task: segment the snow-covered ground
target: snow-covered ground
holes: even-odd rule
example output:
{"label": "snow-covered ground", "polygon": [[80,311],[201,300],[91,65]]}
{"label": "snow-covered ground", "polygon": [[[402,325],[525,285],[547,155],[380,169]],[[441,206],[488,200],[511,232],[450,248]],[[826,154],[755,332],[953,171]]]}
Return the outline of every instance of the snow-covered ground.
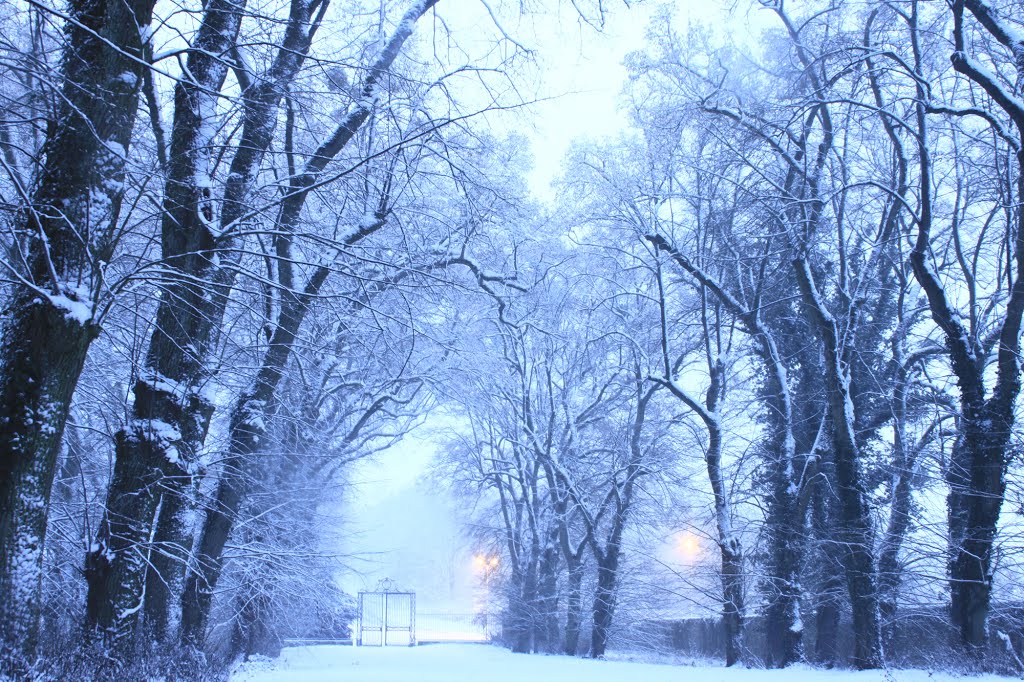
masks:
{"label": "snow-covered ground", "polygon": [[[477,644],[440,644],[410,648],[399,647],[389,648],[339,646],[298,647],[285,649],[278,660],[245,663],[234,672],[230,682],[594,682],[935,682],[950,682],[965,679],[950,674],[895,670],[862,672],[822,670],[800,667],[785,670],[727,669],[723,667],[670,665],[619,660],[598,661],[558,656],[518,655],[497,647]],[[989,676],[969,679],[981,682],[1007,679]]]}

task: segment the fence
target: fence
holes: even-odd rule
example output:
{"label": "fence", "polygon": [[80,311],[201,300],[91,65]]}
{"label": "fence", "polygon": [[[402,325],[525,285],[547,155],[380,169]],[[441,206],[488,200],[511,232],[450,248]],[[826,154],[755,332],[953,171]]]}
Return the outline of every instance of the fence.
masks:
{"label": "fence", "polygon": [[444,642],[487,642],[500,637],[500,617],[484,613],[465,613],[435,612],[433,613],[416,613],[416,638],[419,643]]}
{"label": "fence", "polygon": [[345,645],[358,644],[364,646],[413,646],[417,644],[442,643],[483,643],[501,640],[501,616],[487,613],[423,612],[415,610],[415,596],[411,593],[387,592],[364,592],[359,595],[359,619],[352,627],[353,637],[312,636],[287,638],[283,640],[284,646]]}
{"label": "fence", "polygon": [[[956,651],[949,646],[957,637],[949,623],[947,610],[944,606],[905,607],[895,621],[884,624],[883,630],[889,653],[888,662],[899,667],[914,667],[957,666]],[[725,635],[722,620],[715,618],[694,618],[677,620],[647,621],[622,629],[617,633],[616,644],[625,649],[651,648],[679,653],[692,658],[724,659]],[[994,604],[989,623],[991,634],[986,657],[995,670],[1018,672],[1020,667],[1016,652],[1024,651],[1024,604]],[[755,616],[745,620],[743,640],[744,658],[755,665],[763,663],[768,657],[765,619]],[[836,641],[838,662],[848,662],[853,652],[853,629],[848,614],[840,621]],[[815,643],[817,632],[815,618],[805,618],[807,626],[803,633],[805,651],[809,661],[816,662]]]}
{"label": "fence", "polygon": [[325,645],[342,646],[351,646],[354,639],[350,638],[286,638],[282,639],[282,645],[286,647],[311,646],[321,646]]}

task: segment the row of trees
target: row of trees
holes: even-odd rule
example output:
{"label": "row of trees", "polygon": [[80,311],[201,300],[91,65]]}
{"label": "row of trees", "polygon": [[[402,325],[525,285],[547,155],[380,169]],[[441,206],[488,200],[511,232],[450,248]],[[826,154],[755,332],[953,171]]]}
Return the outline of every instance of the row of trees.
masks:
{"label": "row of trees", "polygon": [[[1,139],[4,303],[0,398],[0,671],[17,675],[41,671],[71,640],[85,676],[135,660],[177,650],[234,654],[272,651],[285,633],[337,625],[345,600],[333,585],[338,563],[327,555],[321,517],[336,501],[348,464],[395,443],[417,420],[431,400],[425,390],[443,360],[444,320],[419,314],[441,283],[481,271],[468,254],[505,200],[485,171],[500,144],[472,129],[475,116],[499,108],[515,46],[474,57],[451,47],[451,33],[429,0],[403,7],[322,0],[287,0],[260,5],[216,0],[174,10],[141,3],[74,0],[65,6],[5,6]],[[433,25],[418,49],[412,34],[425,21]]]}
{"label": "row of trees", "polygon": [[[463,493],[485,494],[479,511],[483,527],[494,529],[481,537],[506,556],[508,607],[505,617],[505,634],[515,651],[561,651],[574,656],[580,648],[581,630],[586,625],[583,582],[589,565],[593,565],[593,578],[591,652],[600,657],[606,650],[618,592],[620,555],[628,522],[651,506],[641,493],[640,480],[655,471],[669,470],[676,451],[664,438],[666,420],[656,418],[662,408],[652,400],[659,387],[649,383],[638,350],[619,336],[623,330],[613,311],[602,309],[600,277],[575,270],[570,260],[551,262],[551,244],[546,255],[537,252],[526,261],[549,272],[526,292],[494,292],[499,312],[463,322],[474,343],[463,347],[463,361],[453,402],[471,426],[448,447],[447,472]],[[559,583],[564,576],[565,628],[559,628]]]}
{"label": "row of trees", "polygon": [[[731,665],[744,655],[743,627],[756,614],[768,664],[783,666],[805,658],[840,661],[840,622],[851,620],[853,666],[872,669],[905,653],[895,649],[900,620],[945,601],[958,650],[989,666],[1011,636],[989,631],[994,604],[1018,578],[1013,526],[999,520],[1016,469],[1021,317],[1024,312],[1024,168],[1019,5],[963,0],[953,2],[791,3],[764,0],[757,9],[774,20],[752,53],[694,25],[682,31],[667,10],[654,19],[645,50],[630,57],[626,99],[633,128],[614,141],[576,147],[562,177],[567,200],[545,253],[563,256],[542,266],[544,284],[504,301],[474,336],[476,386],[461,408],[473,430],[449,457],[484,500],[477,518],[507,555],[509,610],[515,648],[578,650],[581,574],[593,588],[591,655],[603,655],[615,606],[616,579],[630,533],[671,524],[664,514],[686,453],[701,452],[708,517],[700,522],[720,554],[718,597]],[[945,497],[945,516],[933,503]]]}
{"label": "row of trees", "polygon": [[[332,628],[340,618],[321,523],[349,462],[393,444],[438,400],[468,425],[450,441],[443,471],[471,496],[481,540],[503,554],[506,634],[515,650],[605,654],[630,574],[657,551],[647,539],[686,521],[700,527],[717,550],[715,594],[731,664],[752,655],[743,632],[758,622],[767,664],[783,666],[805,658],[840,663],[840,623],[852,622],[854,666],[870,669],[894,658],[900,619],[941,601],[961,651],[989,665],[991,613],[1018,577],[1014,534],[1001,509],[1016,479],[1020,320],[1024,314],[1024,100],[1020,80],[1024,47],[1013,4],[890,2],[759,3],[774,22],[752,55],[695,26],[681,32],[669,11],[655,17],[645,51],[630,56],[625,98],[632,127],[615,140],[577,146],[566,162],[561,205],[549,215],[524,199],[522,141],[496,142],[469,124],[473,114],[501,106],[518,48],[486,5],[500,48],[470,59],[429,0],[402,8],[294,0],[259,7],[217,0],[165,17],[145,3],[72,0],[68,8],[11,9],[4,51],[0,155],[5,279],[0,398],[0,608],[5,670],[23,674],[70,632],[114,662],[185,648],[234,654],[273,650],[286,630]],[[429,19],[432,38],[417,52],[412,32]]]}

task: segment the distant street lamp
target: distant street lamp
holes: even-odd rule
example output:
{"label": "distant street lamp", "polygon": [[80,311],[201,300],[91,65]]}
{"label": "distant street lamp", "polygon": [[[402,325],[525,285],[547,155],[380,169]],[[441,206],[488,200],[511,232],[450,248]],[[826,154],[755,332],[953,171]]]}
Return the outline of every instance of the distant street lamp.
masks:
{"label": "distant street lamp", "polygon": [[485,589],[489,588],[491,579],[495,570],[498,566],[500,561],[498,555],[489,555],[477,554],[474,558],[474,562],[477,570],[481,572]]}
{"label": "distant street lamp", "polygon": [[698,558],[702,553],[701,543],[699,537],[690,531],[684,531],[677,537],[677,550],[685,561],[692,562]]}
{"label": "distant street lamp", "polygon": [[480,572],[482,581],[482,627],[486,636],[488,625],[487,620],[490,606],[491,586],[495,572],[499,565],[500,561],[499,557],[495,555],[478,554],[474,556],[474,564],[477,571]]}

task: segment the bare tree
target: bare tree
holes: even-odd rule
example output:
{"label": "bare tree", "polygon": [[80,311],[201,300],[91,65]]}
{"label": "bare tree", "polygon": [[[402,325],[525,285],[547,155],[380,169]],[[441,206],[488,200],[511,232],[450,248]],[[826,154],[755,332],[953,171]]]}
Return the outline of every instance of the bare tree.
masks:
{"label": "bare tree", "polygon": [[[224,187],[219,229],[214,229],[209,185],[202,181],[211,153],[209,107],[194,109],[192,97],[213,98],[226,78],[226,61],[210,56],[236,49],[230,39],[217,50],[198,49],[191,54],[200,62],[209,61],[210,81],[190,95],[182,89],[176,122],[186,149],[177,157],[184,161],[180,180],[168,182],[185,193],[179,200],[168,199],[165,212],[166,235],[179,234],[180,239],[164,239],[165,248],[181,252],[183,272],[173,278],[182,291],[172,291],[162,299],[165,321],[159,310],[150,354],[151,364],[178,372],[174,377],[154,369],[156,379],[143,375],[136,386],[136,410],[156,410],[137,419],[144,437],[123,435],[118,442],[146,449],[148,458],[129,447],[117,459],[125,469],[115,475],[108,502],[108,514],[90,558],[91,582],[89,619],[118,640],[134,631],[140,599],[161,600],[152,611],[158,636],[165,631],[170,594],[160,588],[144,592],[147,570],[145,561],[110,562],[111,557],[142,552],[158,507],[163,521],[156,520],[156,531],[170,534],[156,539],[166,544],[181,544],[184,538],[179,518],[189,463],[197,449],[205,437],[212,411],[200,392],[208,374],[206,357],[227,304],[239,254],[237,231],[249,210],[246,204],[265,153],[273,139],[273,125],[286,88],[300,68],[326,10],[326,3],[296,2],[271,71],[252,83],[243,92],[243,130]],[[287,190],[274,225],[277,276],[281,294],[278,317],[252,388],[240,399],[234,413],[229,441],[240,459],[252,453],[261,435],[247,432],[250,421],[266,417],[306,313],[331,271],[330,265],[318,268],[303,286],[296,281],[291,249],[307,197],[322,181],[327,165],[346,147],[370,116],[381,84],[419,17],[434,7],[432,2],[411,8],[369,68],[360,95],[332,134],[315,150],[300,173],[292,165],[294,149],[286,147],[291,171]],[[225,481],[206,523],[219,525],[215,531],[203,531],[199,545],[201,574],[189,574],[181,631],[186,642],[201,643],[208,610],[196,582],[215,585],[220,568],[219,555],[244,494]],[[220,25],[225,13],[210,7],[196,40],[231,37]],[[375,218],[342,240],[342,249],[379,230],[387,215],[386,193]],[[154,567],[164,571],[150,580],[178,585],[182,562],[171,557]],[[145,494],[158,481],[148,481],[151,473],[169,468],[158,484],[169,492],[165,506],[160,494]],[[186,468],[182,476],[173,470],[180,461]],[[178,336],[163,336],[172,329]]]}
{"label": "bare tree", "polygon": [[14,284],[3,331],[4,360],[0,372],[0,417],[5,425],[0,434],[0,611],[4,650],[33,660],[41,607],[40,580],[50,492],[72,397],[89,347],[100,327],[96,301],[107,292],[103,268],[113,257],[121,224],[127,160],[145,62],[145,42],[154,2],[135,2],[72,2],[65,17],[60,82],[52,84],[58,104],[49,123],[33,177],[17,171],[6,157],[3,164],[18,195],[17,235],[9,253],[15,258],[3,260],[6,275]]}

